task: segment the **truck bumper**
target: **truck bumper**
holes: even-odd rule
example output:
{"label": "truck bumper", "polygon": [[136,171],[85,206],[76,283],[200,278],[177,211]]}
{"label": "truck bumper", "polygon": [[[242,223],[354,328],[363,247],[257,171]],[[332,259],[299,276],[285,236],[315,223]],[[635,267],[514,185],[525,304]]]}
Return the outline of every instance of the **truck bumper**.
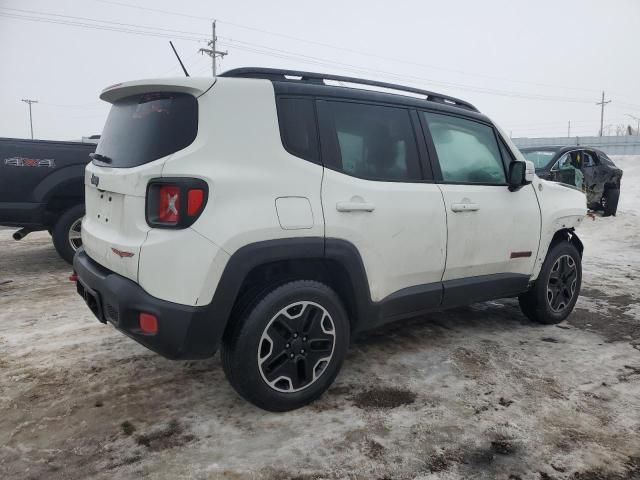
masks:
{"label": "truck bumper", "polygon": [[[217,322],[212,314],[210,306],[194,307],[161,300],[148,294],[136,283],[103,267],[88,256],[82,247],[76,253],[73,264],[77,277],[77,289],[97,319],[104,323],[109,322],[118,330],[155,352],[169,359],[193,359],[206,358],[214,355],[220,343],[226,321]],[[147,313],[156,316],[158,327],[156,333],[150,334],[142,331],[139,324],[139,313]]]}
{"label": "truck bumper", "polygon": [[50,224],[51,220],[45,212],[44,205],[40,203],[22,202],[0,202],[0,225],[10,227],[25,227],[35,231],[36,230],[44,229]]}

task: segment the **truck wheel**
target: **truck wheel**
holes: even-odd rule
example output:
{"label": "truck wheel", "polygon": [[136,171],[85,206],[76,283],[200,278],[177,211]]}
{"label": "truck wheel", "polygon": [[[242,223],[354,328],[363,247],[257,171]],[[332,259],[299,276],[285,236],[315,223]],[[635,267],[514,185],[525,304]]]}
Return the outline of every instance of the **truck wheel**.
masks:
{"label": "truck wheel", "polygon": [[608,217],[606,216],[616,215],[620,192],[619,188],[610,188],[605,191],[602,200],[603,212],[603,216]]}
{"label": "truck wheel", "polygon": [[82,245],[81,234],[81,223],[85,213],[85,209],[84,205],[77,205],[68,209],[59,217],[52,230],[53,244],[61,258],[69,263],[73,263],[73,257],[77,249]]}
{"label": "truck wheel", "polygon": [[333,382],[341,367],[348,347],[350,330],[347,314],[337,294],[327,286],[315,281],[299,280],[287,283],[263,292],[232,318],[233,323],[229,327],[223,339],[221,353],[224,372],[233,388],[245,399],[263,409],[276,412],[287,411],[301,407],[318,398]]}
{"label": "truck wheel", "polygon": [[581,257],[575,246],[566,241],[554,245],[548,253],[537,280],[529,291],[519,296],[519,302],[522,311],[530,320],[545,324],[556,324],[564,320],[572,311],[579,295],[581,284]]}

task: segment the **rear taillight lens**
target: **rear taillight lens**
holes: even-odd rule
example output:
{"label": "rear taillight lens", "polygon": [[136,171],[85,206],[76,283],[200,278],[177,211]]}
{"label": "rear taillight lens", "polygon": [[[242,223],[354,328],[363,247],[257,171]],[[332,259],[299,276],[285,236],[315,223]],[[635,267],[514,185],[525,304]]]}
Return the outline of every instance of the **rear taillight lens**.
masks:
{"label": "rear taillight lens", "polygon": [[204,200],[204,190],[195,188],[196,189],[190,189],[187,194],[187,215],[192,216],[198,214],[202,207]]}
{"label": "rear taillight lens", "polygon": [[175,185],[161,185],[159,189],[158,216],[159,221],[165,223],[177,223],[179,219],[180,197],[180,188]]}
{"label": "rear taillight lens", "polygon": [[146,210],[147,223],[152,227],[165,228],[185,228],[193,224],[203,211],[208,199],[208,188],[207,183],[200,179],[186,178],[163,178],[150,181],[147,189]]}

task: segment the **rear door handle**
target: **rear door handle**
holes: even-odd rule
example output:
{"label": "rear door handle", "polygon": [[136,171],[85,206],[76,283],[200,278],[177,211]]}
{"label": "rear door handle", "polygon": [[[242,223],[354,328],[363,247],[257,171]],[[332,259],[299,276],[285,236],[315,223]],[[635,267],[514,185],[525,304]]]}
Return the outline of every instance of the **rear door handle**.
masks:
{"label": "rear door handle", "polygon": [[371,212],[375,210],[375,205],[371,203],[362,202],[354,201],[344,201],[342,202],[337,202],[336,207],[337,211],[342,212],[349,212],[358,211]]}
{"label": "rear door handle", "polygon": [[454,212],[478,211],[480,208],[479,204],[473,203],[468,203],[464,202],[466,203],[453,203],[451,206],[451,210]]}

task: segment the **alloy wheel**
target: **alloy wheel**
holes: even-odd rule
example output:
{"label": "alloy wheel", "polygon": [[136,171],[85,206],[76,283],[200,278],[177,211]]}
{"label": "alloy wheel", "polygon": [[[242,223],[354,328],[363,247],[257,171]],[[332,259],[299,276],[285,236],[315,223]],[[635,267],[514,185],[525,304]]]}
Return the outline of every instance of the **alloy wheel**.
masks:
{"label": "alloy wheel", "polygon": [[81,230],[82,218],[79,218],[72,223],[69,229],[68,236],[69,243],[74,251],[77,251],[82,245]]}
{"label": "alloy wheel", "polygon": [[573,258],[569,255],[561,255],[554,263],[550,273],[547,288],[547,299],[551,310],[557,313],[561,312],[569,306],[575,294],[577,279],[577,267]]}
{"label": "alloy wheel", "polygon": [[298,392],[310,386],[320,378],[329,364],[333,355],[336,334],[334,322],[327,310],[316,302],[300,301],[288,305],[275,314],[264,330],[258,345],[258,368],[263,379],[273,390],[289,393]]}

